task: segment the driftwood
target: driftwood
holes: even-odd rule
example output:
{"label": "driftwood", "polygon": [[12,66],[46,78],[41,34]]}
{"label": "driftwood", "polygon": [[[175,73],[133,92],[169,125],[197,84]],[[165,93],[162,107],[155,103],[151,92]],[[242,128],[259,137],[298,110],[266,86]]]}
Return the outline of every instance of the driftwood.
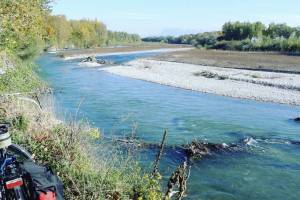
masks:
{"label": "driftwood", "polygon": [[241,146],[240,146],[237,144],[230,144],[230,145],[223,143],[222,144],[208,143],[200,140],[196,140],[189,144],[184,147],[187,157],[192,158],[202,158],[202,157],[211,155],[214,153],[219,153],[234,152],[242,150]]}
{"label": "driftwood", "polygon": [[159,162],[161,159],[165,143],[167,132],[165,129],[164,133],[160,147],[160,149],[157,155],[156,159],[154,163],[154,168],[152,174],[153,177],[158,176],[159,176],[159,173],[158,168]]}
{"label": "driftwood", "polygon": [[121,143],[129,145],[133,145],[137,147],[143,147],[144,145],[145,144],[135,139],[129,138],[128,139],[124,138],[125,139],[114,139],[114,142]]}
{"label": "driftwood", "polygon": [[[180,200],[184,197],[186,192],[187,186],[187,181],[190,175],[190,171],[191,167],[187,164],[187,161],[184,161],[173,173],[168,182],[167,187],[167,191],[165,195],[165,200],[168,200],[175,195],[175,199]],[[174,193],[174,189],[177,185],[178,191]]]}
{"label": "driftwood", "polygon": [[247,144],[247,140],[243,140],[238,143],[234,144],[227,144],[209,143],[204,141],[198,140],[193,141],[189,144],[180,146],[171,146],[165,144],[166,136],[167,133],[165,131],[161,144],[149,143],[142,142],[137,139],[131,138],[121,138],[112,140],[117,143],[121,143],[127,145],[131,145],[138,148],[143,149],[159,149],[159,153],[157,154],[152,175],[158,172],[158,165],[164,150],[170,152],[176,151],[177,152],[181,152],[185,158],[192,159],[198,159],[220,153],[231,153],[244,151]]}
{"label": "driftwood", "polygon": [[152,178],[159,178],[160,176],[158,168],[159,168],[159,163],[162,157],[164,151],[169,152],[179,152],[179,155],[183,157],[178,159],[186,160],[182,164],[178,166],[169,179],[167,186],[167,191],[166,191],[164,199],[167,200],[173,199],[180,200],[186,196],[187,182],[190,175],[191,166],[190,161],[194,159],[200,159],[220,153],[232,153],[245,150],[245,146],[248,144],[249,140],[243,140],[234,144],[224,144],[210,143],[200,140],[196,140],[187,145],[177,146],[169,146],[165,144],[166,141],[167,131],[165,131],[162,140],[160,144],[154,144],[141,142],[134,138],[114,139],[115,142],[122,143],[126,145],[132,145],[135,147],[148,149],[159,150],[155,160],[152,174]]}

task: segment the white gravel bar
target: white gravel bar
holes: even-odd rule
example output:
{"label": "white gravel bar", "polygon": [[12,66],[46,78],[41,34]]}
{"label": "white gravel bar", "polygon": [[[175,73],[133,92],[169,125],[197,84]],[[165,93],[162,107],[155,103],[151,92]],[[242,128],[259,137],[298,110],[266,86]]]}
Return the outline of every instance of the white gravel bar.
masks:
{"label": "white gravel bar", "polygon": [[[237,98],[242,98],[270,102],[295,105],[300,105],[300,75],[296,74],[291,74],[270,72],[254,71],[216,67],[170,62],[147,59],[138,59],[121,66],[116,66],[100,69],[118,75],[147,81],[196,91],[215,94]],[[216,76],[212,78],[207,78],[206,74],[212,74]]]}

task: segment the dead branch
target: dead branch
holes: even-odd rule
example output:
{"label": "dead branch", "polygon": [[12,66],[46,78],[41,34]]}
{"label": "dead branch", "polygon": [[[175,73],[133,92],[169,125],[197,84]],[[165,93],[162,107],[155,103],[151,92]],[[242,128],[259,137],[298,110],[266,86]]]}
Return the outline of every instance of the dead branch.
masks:
{"label": "dead branch", "polygon": [[158,153],[154,164],[154,168],[152,174],[153,177],[159,175],[158,168],[159,162],[161,159],[165,143],[167,132],[165,129],[164,133],[160,147],[159,153]]}
{"label": "dead branch", "polygon": [[[181,200],[185,195],[187,187],[187,181],[190,175],[190,171],[191,167],[187,164],[187,161],[184,161],[173,173],[168,182],[167,188],[168,187],[167,191],[165,195],[165,200],[169,200],[175,193],[176,197],[175,195],[176,200]],[[179,191],[173,192],[175,191],[173,191],[176,185]]]}

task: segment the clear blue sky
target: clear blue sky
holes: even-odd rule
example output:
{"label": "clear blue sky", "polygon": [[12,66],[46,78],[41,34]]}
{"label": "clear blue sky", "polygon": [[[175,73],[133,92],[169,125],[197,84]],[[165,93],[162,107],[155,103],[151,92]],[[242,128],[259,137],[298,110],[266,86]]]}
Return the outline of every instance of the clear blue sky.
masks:
{"label": "clear blue sky", "polygon": [[280,23],[285,22],[292,26],[300,26],[300,0],[56,0],[53,6],[53,14],[64,14],[70,19],[79,19],[83,18],[94,19],[99,19],[107,25],[108,29],[140,34],[141,36],[164,35],[176,35],[186,33],[192,33],[206,31],[220,30],[223,23],[229,21],[261,21],[267,24],[273,22]]}

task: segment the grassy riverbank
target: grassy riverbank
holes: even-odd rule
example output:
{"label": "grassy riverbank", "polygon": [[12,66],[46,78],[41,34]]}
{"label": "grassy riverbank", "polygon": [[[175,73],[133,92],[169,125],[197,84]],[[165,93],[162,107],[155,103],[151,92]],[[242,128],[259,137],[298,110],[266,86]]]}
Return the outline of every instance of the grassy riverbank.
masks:
{"label": "grassy riverbank", "polygon": [[[44,90],[46,84],[41,81],[35,72],[35,65],[30,62],[23,62],[12,56],[9,60],[12,65],[0,77],[0,121],[12,124],[10,131],[13,137],[13,142],[18,144],[24,147],[35,156],[37,162],[50,165],[58,174],[62,178],[65,188],[65,193],[66,199],[160,199],[161,195],[160,186],[158,181],[149,178],[149,174],[142,172],[138,163],[133,160],[130,156],[122,155],[117,147],[107,147],[101,139],[101,134],[98,129],[92,128],[86,123],[80,122],[71,122],[65,123],[60,121],[55,118],[52,97],[51,95],[44,96],[39,92]],[[97,152],[97,158],[94,156]]]}

